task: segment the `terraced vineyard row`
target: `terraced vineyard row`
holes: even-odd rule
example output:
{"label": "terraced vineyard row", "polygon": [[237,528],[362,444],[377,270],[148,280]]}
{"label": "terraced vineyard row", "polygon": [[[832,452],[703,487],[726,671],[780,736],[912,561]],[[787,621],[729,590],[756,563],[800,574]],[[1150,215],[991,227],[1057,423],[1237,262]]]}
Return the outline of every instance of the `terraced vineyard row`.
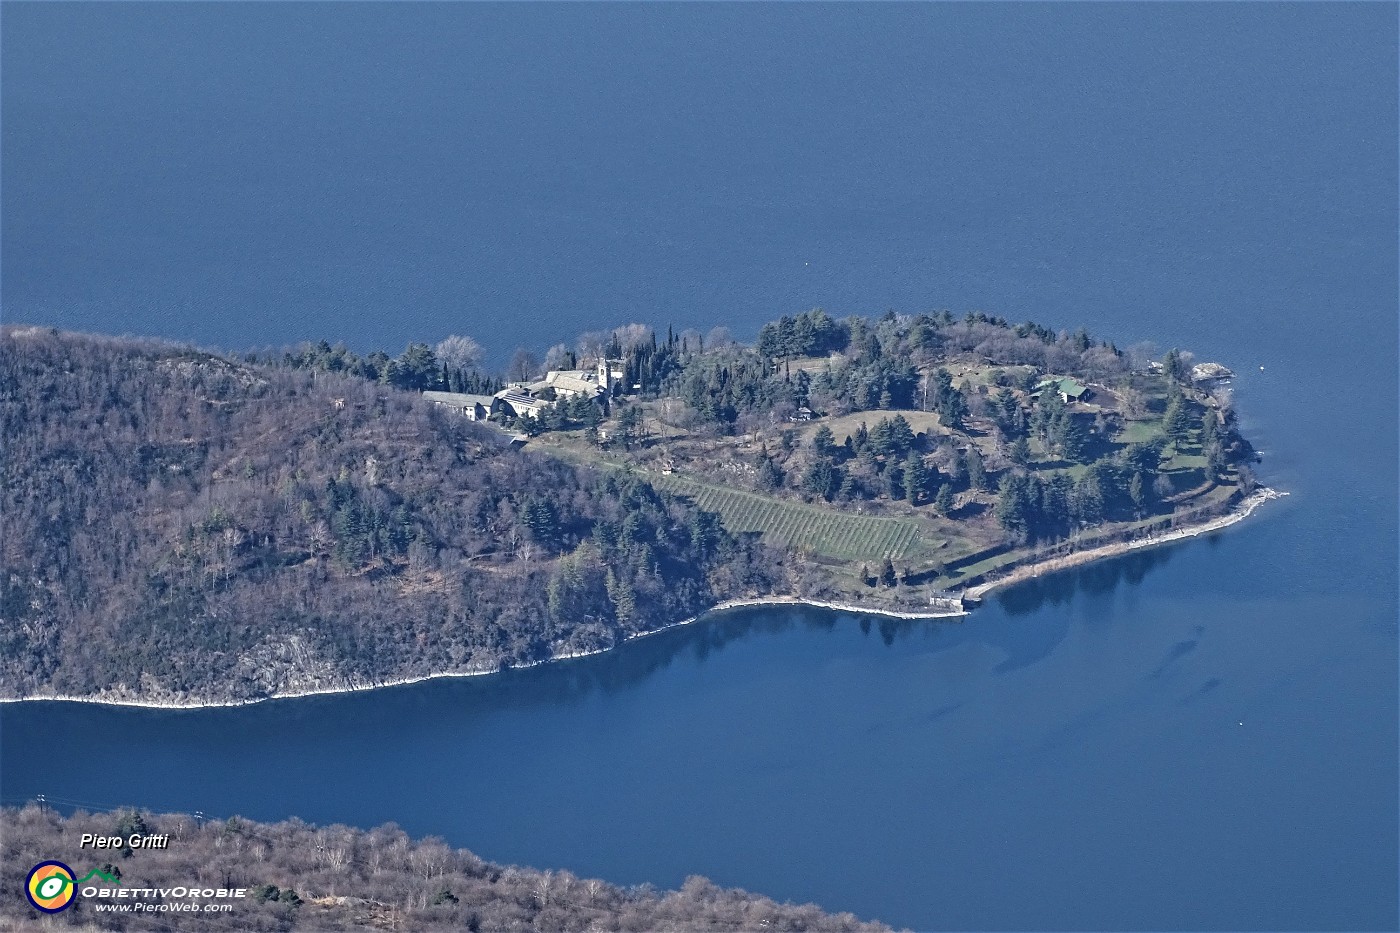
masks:
{"label": "terraced vineyard row", "polygon": [[897,560],[918,560],[931,558],[941,542],[925,540],[918,521],[913,519],[850,515],[804,504],[778,501],[749,492],[703,483],[673,475],[657,475],[648,477],[658,487],[693,498],[700,507],[720,514],[727,528],[735,532],[760,532],[767,543],[808,549],[815,553],[846,560],[879,560],[887,556]]}

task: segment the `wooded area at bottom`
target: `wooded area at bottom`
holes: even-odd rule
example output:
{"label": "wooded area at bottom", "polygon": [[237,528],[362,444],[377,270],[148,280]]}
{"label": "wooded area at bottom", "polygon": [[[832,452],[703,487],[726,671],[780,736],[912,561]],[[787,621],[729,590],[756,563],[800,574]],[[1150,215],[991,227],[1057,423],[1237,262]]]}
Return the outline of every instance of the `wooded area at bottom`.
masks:
{"label": "wooded area at bottom", "polygon": [[[648,885],[626,888],[560,871],[500,866],[432,837],[416,841],[392,824],[366,831],[342,826],[315,827],[295,819],[271,824],[240,819],[202,820],[187,814],[148,814],[133,810],[63,816],[51,807],[0,808],[4,855],[0,884],[13,895],[0,900],[0,919],[7,930],[52,930],[56,926],[90,930],[273,931],[407,930],[530,931],[596,930],[601,931],[887,931],[886,925],[861,921],[849,913],[831,914],[814,905],[783,904],[692,875],[677,891],[660,891]],[[94,868],[119,880],[100,885],[130,892],[120,900],[78,896],[59,914],[41,914],[19,896],[31,867],[48,860],[61,860],[81,877]],[[98,904],[171,904],[173,888],[197,886],[247,890],[226,912],[104,911]],[[168,849],[80,849],[83,833],[102,837],[168,834]]]}

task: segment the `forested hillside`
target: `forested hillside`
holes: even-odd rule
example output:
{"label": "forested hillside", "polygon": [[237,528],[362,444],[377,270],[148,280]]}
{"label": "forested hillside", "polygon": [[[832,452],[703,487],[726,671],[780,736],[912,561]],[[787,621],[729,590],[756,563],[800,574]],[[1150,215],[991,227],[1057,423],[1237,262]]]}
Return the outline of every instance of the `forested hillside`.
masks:
{"label": "forested hillside", "polygon": [[686,617],[730,596],[774,590],[781,573],[775,553],[727,534],[714,515],[626,476],[596,472],[511,448],[504,432],[432,409],[415,394],[346,374],[243,363],[171,345],[11,328],[0,342],[0,382],[4,535],[0,566],[0,694],[53,694],[181,701],[256,698],[276,693],[340,687],[445,671],[480,671],[609,646],[628,635]]}
{"label": "forested hillside", "polygon": [[[207,822],[183,814],[79,813],[66,817],[33,805],[0,810],[4,838],[1,883],[10,894],[0,902],[0,917],[5,929],[179,929],[183,931],[332,931],[352,929],[490,931],[826,931],[887,931],[882,923],[863,923],[850,914],[827,914],[817,906],[783,904],[739,890],[720,888],[701,877],[692,877],[677,891],[621,887],[559,871],[500,866],[432,839],[414,840],[392,825],[365,831],[339,826],[315,827],[296,820],[266,825],[240,819]],[[227,913],[110,913],[93,910],[99,899],[78,897],[72,907],[52,917],[42,917],[20,896],[29,866],[51,858],[61,860],[82,874],[95,867],[117,877],[122,889],[204,885],[248,889]],[[77,845],[82,833],[127,838],[132,832],[169,834],[169,849],[95,852]],[[121,903],[169,904],[174,898],[135,894]]]}

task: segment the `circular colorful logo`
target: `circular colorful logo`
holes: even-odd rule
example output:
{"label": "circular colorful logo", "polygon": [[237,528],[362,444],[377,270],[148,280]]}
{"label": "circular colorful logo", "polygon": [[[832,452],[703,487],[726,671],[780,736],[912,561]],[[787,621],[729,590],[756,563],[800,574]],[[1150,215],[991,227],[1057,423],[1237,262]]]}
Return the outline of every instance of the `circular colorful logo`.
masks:
{"label": "circular colorful logo", "polygon": [[42,912],[57,913],[69,907],[75,895],[75,877],[72,869],[62,862],[54,861],[46,861],[38,864],[29,872],[26,882],[26,895],[31,905]]}

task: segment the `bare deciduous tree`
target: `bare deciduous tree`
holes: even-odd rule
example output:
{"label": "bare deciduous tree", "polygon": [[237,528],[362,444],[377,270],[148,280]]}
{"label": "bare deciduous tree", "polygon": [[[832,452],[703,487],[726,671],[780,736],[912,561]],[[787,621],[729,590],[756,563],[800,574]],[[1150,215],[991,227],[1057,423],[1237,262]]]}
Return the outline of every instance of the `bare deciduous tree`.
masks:
{"label": "bare deciduous tree", "polygon": [[458,335],[451,335],[437,344],[434,349],[437,359],[451,367],[466,370],[479,366],[485,355],[484,349],[480,343],[470,336]]}
{"label": "bare deciduous tree", "polygon": [[651,326],[639,323],[631,323],[612,329],[612,336],[618,340],[624,350],[651,341],[654,332]]}
{"label": "bare deciduous tree", "polygon": [[512,381],[523,382],[531,380],[538,376],[540,372],[540,362],[533,352],[525,348],[518,348],[513,355],[507,367],[507,378]]}
{"label": "bare deciduous tree", "polygon": [[566,368],[569,360],[569,349],[564,343],[552,345],[546,353],[544,365],[546,370],[561,370]]}
{"label": "bare deciduous tree", "polygon": [[579,335],[576,344],[576,349],[581,365],[592,365],[602,356],[610,340],[609,334],[601,331],[590,331]]}
{"label": "bare deciduous tree", "polygon": [[733,347],[736,343],[728,327],[722,326],[716,326],[709,331],[704,344],[705,348],[711,350],[724,350]]}

